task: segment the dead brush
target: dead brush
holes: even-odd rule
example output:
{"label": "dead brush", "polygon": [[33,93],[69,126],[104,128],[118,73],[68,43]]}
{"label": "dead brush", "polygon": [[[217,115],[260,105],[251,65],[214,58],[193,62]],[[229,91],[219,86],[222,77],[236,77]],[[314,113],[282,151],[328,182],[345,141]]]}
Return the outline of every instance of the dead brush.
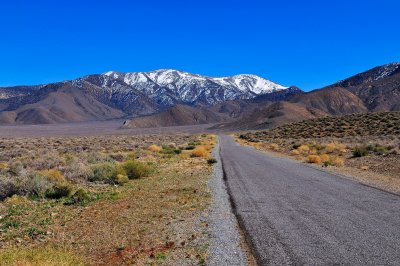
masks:
{"label": "dead brush", "polygon": [[161,152],[162,149],[163,148],[157,145],[153,144],[149,146],[148,149],[149,151],[154,152],[156,153]]}
{"label": "dead brush", "polygon": [[322,160],[320,156],[318,155],[310,155],[306,158],[306,162],[314,164],[318,164],[322,163]]}
{"label": "dead brush", "polygon": [[200,146],[196,147],[193,151],[192,149],[191,156],[192,157],[207,157],[208,153],[207,149],[203,146]]}
{"label": "dead brush", "polygon": [[304,144],[300,146],[297,148],[297,149],[300,154],[308,154],[310,151],[310,147],[308,145],[304,145]]}
{"label": "dead brush", "polygon": [[268,148],[271,150],[275,151],[279,151],[279,145],[275,143],[272,143],[268,145]]}

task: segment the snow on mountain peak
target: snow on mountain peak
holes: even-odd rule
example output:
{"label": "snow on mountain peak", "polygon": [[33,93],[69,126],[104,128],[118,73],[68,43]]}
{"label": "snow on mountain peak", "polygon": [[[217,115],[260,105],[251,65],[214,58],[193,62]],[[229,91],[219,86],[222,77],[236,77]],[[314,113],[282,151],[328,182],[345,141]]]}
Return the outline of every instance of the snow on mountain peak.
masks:
{"label": "snow on mountain peak", "polygon": [[245,91],[254,93],[255,94],[264,94],[273,92],[286,89],[288,88],[268,80],[262,78],[258,76],[250,74],[239,74],[241,75],[230,76],[232,77],[213,78],[218,82],[225,85],[231,85],[235,86],[242,91],[245,92]]}
{"label": "snow on mountain peak", "polygon": [[391,64],[387,64],[383,66],[382,66],[378,74],[375,78],[375,80],[378,80],[386,77],[391,75],[394,72],[400,67],[400,63],[389,63]]}
{"label": "snow on mountain peak", "polygon": [[244,99],[248,99],[253,98],[259,95],[286,89],[288,88],[255,75],[248,74],[244,74],[227,77],[208,77],[177,70],[169,69],[161,69],[147,72],[132,72],[126,73],[111,71],[102,74],[108,79],[116,79],[124,82],[128,87],[119,87],[120,89],[129,90],[133,89],[150,96],[158,101],[167,102],[181,101],[187,103],[203,102],[209,104],[227,100]]}

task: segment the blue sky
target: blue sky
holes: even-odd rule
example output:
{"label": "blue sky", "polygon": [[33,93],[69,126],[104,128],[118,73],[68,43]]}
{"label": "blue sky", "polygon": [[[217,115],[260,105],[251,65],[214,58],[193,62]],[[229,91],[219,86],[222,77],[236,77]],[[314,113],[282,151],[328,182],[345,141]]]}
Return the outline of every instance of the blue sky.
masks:
{"label": "blue sky", "polygon": [[234,0],[170,1],[100,1],[23,1],[15,0],[0,2],[0,86],[23,84],[38,84],[71,79],[88,74],[105,72],[109,70],[127,71],[147,71],[162,68],[173,68],[210,76],[223,76],[244,73],[252,73],[285,85],[296,85],[305,90],[315,89],[378,65],[400,60],[400,0],[371,1],[367,0],[307,1],[257,1],[253,0],[239,1]]}

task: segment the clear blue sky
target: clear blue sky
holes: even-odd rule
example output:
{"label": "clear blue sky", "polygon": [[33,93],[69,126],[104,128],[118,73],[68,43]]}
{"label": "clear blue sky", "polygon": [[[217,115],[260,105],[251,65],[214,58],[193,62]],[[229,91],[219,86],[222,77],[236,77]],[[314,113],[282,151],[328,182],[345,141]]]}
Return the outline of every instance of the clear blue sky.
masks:
{"label": "clear blue sky", "polygon": [[237,0],[161,1],[124,1],[120,0],[96,1],[73,0],[65,1],[23,1],[15,0],[0,2],[0,86],[23,84],[38,84],[71,79],[88,74],[105,72],[109,70],[127,71],[145,71],[163,68],[172,68],[212,76],[222,76],[243,73],[256,74],[285,85],[296,85],[305,90],[315,89],[375,66],[400,60],[400,0],[385,0],[375,1],[365,0],[287,1]]}

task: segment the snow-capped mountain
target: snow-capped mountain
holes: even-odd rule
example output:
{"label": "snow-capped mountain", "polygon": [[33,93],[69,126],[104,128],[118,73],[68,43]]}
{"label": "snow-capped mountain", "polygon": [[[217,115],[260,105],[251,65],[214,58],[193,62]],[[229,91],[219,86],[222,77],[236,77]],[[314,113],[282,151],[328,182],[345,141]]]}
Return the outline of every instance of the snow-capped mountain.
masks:
{"label": "snow-capped mountain", "polygon": [[101,74],[90,75],[73,80],[37,86],[25,86],[6,88],[0,88],[0,122],[11,123],[18,122],[47,123],[73,121],[80,121],[106,119],[122,117],[135,117],[157,113],[175,105],[179,104],[208,106],[230,100],[252,99],[260,95],[266,95],[274,92],[283,91],[288,88],[254,75],[240,75],[229,77],[217,78],[207,77],[176,70],[164,69],[147,72],[140,72],[124,73],[112,71]]}
{"label": "snow-capped mountain", "polygon": [[[238,75],[230,77],[216,78],[208,77],[175,70],[166,69],[147,72],[142,72],[124,73],[112,71],[103,74],[103,82],[102,87],[113,90],[117,88],[113,85],[112,80],[122,81],[132,89],[147,95],[158,102],[172,105],[177,102],[191,104],[195,103],[212,104],[223,101],[241,99],[251,99],[261,94],[265,94],[286,89],[288,88],[283,86],[262,78],[255,75]],[[121,91],[121,86],[117,89]]]}

